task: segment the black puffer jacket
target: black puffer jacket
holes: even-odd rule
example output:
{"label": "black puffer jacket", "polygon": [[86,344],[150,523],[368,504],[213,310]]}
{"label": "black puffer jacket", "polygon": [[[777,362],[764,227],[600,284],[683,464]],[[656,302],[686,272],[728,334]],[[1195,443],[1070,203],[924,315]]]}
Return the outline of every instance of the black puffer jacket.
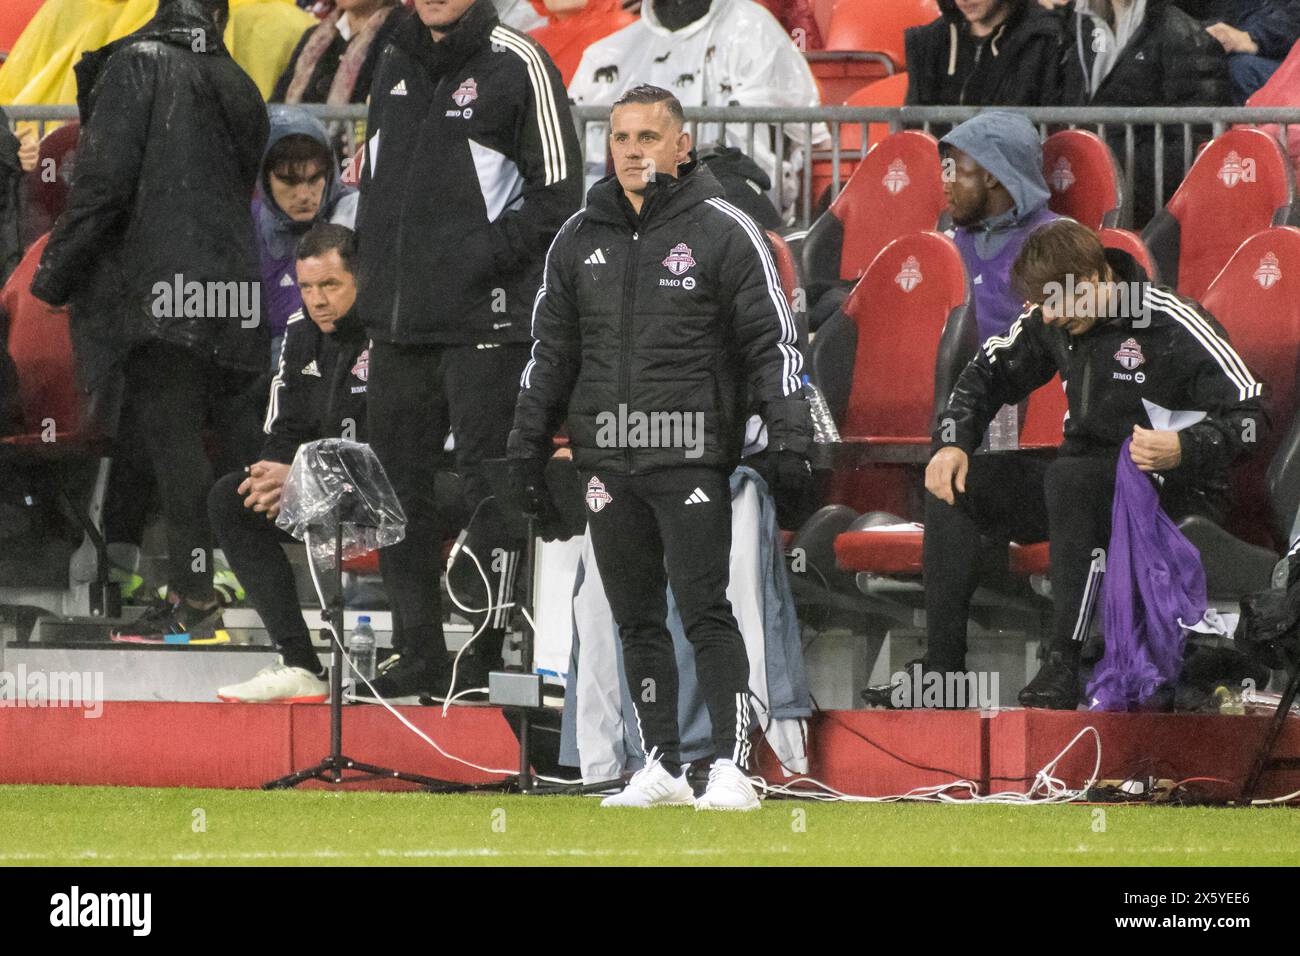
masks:
{"label": "black puffer jacket", "polygon": [[[1168,0],[1148,0],[1145,17],[1096,91],[1090,92],[1089,79],[1096,54],[1093,48],[1094,21],[1073,3],[1064,9],[1070,28],[1063,54],[1056,105],[1097,106],[1216,106],[1232,104],[1226,56],[1221,46],[1193,19]],[[1133,189],[1135,228],[1142,228],[1157,208],[1154,196],[1154,138],[1152,126],[1138,127],[1135,134],[1135,159]],[[1158,205],[1163,206],[1182,179],[1183,134],[1181,125],[1165,127],[1164,192]],[[1123,126],[1111,126],[1106,137],[1122,164],[1125,158],[1125,139]],[[1209,139],[1208,127],[1203,138]]]}
{"label": "black puffer jacket", "polygon": [[1037,106],[1050,101],[1051,91],[1056,87],[1063,33],[1061,19],[1040,6],[1036,0],[1007,0],[1012,10],[1006,20],[985,39],[971,36],[969,25],[953,0],[938,0],[942,16],[931,23],[905,30],[905,47],[909,74],[908,105],[978,105]]}
{"label": "black puffer jacket", "polygon": [[[257,88],[222,45],[218,16],[224,23],[226,0],[161,0],[157,15],[140,30],[83,57],[76,67],[81,125],[75,178],[66,209],[55,226],[31,289],[37,297],[55,306],[71,302],[71,332],[84,387],[93,388],[143,339],[161,339],[211,356],[221,365],[251,371],[265,369],[269,344],[263,325],[248,326],[224,292],[238,282],[248,303],[261,286],[250,204],[268,131],[266,110]],[[174,287],[177,275],[221,293],[196,309],[168,308],[157,299],[156,283]]]}
{"label": "black puffer jacket", "polygon": [[797,348],[795,326],[764,237],[751,219],[721,198],[722,189],[708,170],[692,163],[682,167],[680,177],[651,184],[639,217],[612,176],[590,189],[587,208],[567,221],[547,255],[545,279],[535,312],[533,357],[525,370],[509,445],[509,457],[543,459],[550,456],[552,438],[565,418],[576,463],[580,468],[626,474],[681,466],[713,466],[731,470],[739,460],[749,409],[756,408],[768,427],[768,449],[808,452],[811,430],[808,406],[801,391],[802,360]]}
{"label": "black puffer jacket", "polygon": [[367,148],[358,218],[360,314],[372,338],[402,344],[525,342],[546,248],[562,224],[580,206],[583,170],[576,134],[561,76],[543,49],[529,37],[499,23],[491,0],[477,0],[445,38],[436,44],[414,13],[403,13],[377,68],[370,101]]}

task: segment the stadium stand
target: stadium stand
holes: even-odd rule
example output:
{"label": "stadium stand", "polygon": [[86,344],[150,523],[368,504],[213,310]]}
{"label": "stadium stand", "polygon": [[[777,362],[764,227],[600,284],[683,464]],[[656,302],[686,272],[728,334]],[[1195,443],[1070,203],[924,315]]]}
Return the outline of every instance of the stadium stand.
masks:
{"label": "stadium stand", "polygon": [[1127,225],[1125,220],[1130,204],[1125,194],[1123,177],[1116,158],[1108,145],[1094,133],[1079,129],[1057,131],[1043,142],[1043,167],[1044,177],[1051,191],[1048,205],[1052,211],[1074,219],[1094,229]]}
{"label": "stadium stand", "polygon": [[1156,214],[1141,234],[1165,280],[1180,293],[1200,301],[1208,286],[1242,243],[1261,229],[1290,223],[1294,214],[1295,184],[1290,164],[1276,139],[1258,129],[1232,129],[1217,138],[1203,150],[1165,208]]}
{"label": "stadium stand", "polygon": [[1134,257],[1154,282],[1161,283],[1165,282],[1149,250],[1140,236],[1130,230],[1115,228],[1104,228],[1097,231],[1105,247],[1119,249]]}

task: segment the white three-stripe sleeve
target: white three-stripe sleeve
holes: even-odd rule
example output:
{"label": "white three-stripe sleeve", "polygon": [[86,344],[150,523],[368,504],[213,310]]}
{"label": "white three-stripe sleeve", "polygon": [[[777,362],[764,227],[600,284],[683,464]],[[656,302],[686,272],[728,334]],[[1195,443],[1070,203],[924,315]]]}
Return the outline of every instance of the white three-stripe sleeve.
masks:
{"label": "white three-stripe sleeve", "polygon": [[777,347],[782,360],[782,394],[786,396],[797,394],[801,390],[802,357],[797,346],[797,332],[794,320],[780,282],[779,274],[765,239],[756,223],[744,212],[719,198],[712,198],[705,201],[736,221],[754,248],[761,266],[767,295],[773,306],[779,326]]}
{"label": "white three-stripe sleeve", "polygon": [[546,186],[566,179],[568,171],[555,92],[552,86],[542,57],[530,42],[506,27],[498,26],[491,31],[491,40],[518,56],[525,63],[532,92],[535,117],[540,137]]}
{"label": "white three-stripe sleeve", "polygon": [[1226,339],[1219,335],[1206,319],[1174,295],[1152,286],[1148,292],[1151,304],[1166,312],[1186,330],[1205,350],[1236,389],[1240,402],[1262,396],[1262,384],[1255,379],[1244,362]]}

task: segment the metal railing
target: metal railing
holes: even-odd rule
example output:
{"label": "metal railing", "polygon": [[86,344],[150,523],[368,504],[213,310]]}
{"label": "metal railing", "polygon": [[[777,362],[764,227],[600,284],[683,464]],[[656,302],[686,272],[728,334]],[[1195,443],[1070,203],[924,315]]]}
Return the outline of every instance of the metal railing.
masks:
{"label": "metal railing", "polygon": [[[689,127],[697,144],[724,143],[740,148],[767,170],[773,181],[772,197],[778,209],[793,213],[795,224],[808,226],[820,198],[813,185],[825,179],[832,199],[841,189],[852,165],[863,157],[872,144],[871,125],[883,124],[890,132],[905,128],[933,131],[964,121],[982,110],[977,107],[830,107],[810,108],[698,107],[685,109]],[[1231,125],[1277,125],[1284,145],[1290,126],[1300,124],[1300,108],[1209,107],[1205,108],[1143,107],[1040,107],[1015,109],[1037,125],[1043,137],[1056,128],[1084,128],[1094,130],[1114,147],[1128,183],[1134,183],[1140,142],[1150,142],[1154,209],[1163,205],[1166,188],[1166,143],[1180,142],[1182,175],[1191,168],[1196,140],[1218,136]],[[11,123],[34,123],[42,136],[48,124],[65,122],[78,116],[75,106],[5,106]],[[589,177],[601,164],[590,132],[606,124],[607,106],[575,106],[573,110],[581,144],[586,148]],[[312,105],[306,108],[338,133],[345,124],[364,124],[367,110],[362,105],[338,107]],[[858,146],[845,149],[843,136],[853,127],[858,131]],[[776,157],[783,158],[782,175],[778,175]]]}

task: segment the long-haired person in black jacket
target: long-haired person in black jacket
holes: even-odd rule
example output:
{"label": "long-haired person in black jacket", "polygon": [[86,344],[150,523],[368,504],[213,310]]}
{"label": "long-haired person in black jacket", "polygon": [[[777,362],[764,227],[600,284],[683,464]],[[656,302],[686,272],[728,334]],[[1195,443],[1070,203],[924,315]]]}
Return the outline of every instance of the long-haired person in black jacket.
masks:
{"label": "long-haired person in black jacket", "polygon": [[[381,568],[394,616],[394,646],[400,656],[373,684],[383,697],[446,692],[451,674],[444,641],[439,585],[443,540],[459,528],[447,526],[448,502],[434,499],[436,464],[450,430],[464,493],[463,521],[475,521],[477,550],[493,580],[491,594],[466,595],[470,600],[501,605],[510,599],[518,546],[501,533],[480,462],[504,456],[519,376],[528,358],[529,319],[547,246],[581,201],[582,163],[561,74],[534,40],[499,23],[491,0],[416,0],[414,12],[403,12],[376,69],[370,103],[359,213],[361,317],[372,340],[368,405],[370,441],[398,495],[408,520],[405,540],[381,551]],[[475,643],[481,665],[500,666],[505,614],[497,611]]]}
{"label": "long-haired person in black jacket", "polygon": [[760,805],[745,774],[750,716],[747,655],[727,594],[731,538],[730,474],[738,463],[750,405],[757,406],[765,423],[776,483],[795,491],[811,477],[806,457],[812,423],[800,386],[801,361],[794,324],[765,238],[752,219],[723,199],[721,187],[709,171],[692,161],[681,105],[667,90],[642,85],[626,91],[611,109],[610,142],[616,172],[591,188],[586,209],[566,222],[550,249],[533,321],[534,352],[523,376],[509,452],[525,501],[545,520],[548,503],[542,473],[557,428],[566,420],[574,459],[584,481],[589,527],[606,595],[615,618],[647,765],[603,805],[643,807],[691,803],[694,797],[680,765],[676,661],[666,621],[666,585],[671,582],[710,715],[716,758],[697,808],[750,810]]}
{"label": "long-haired person in black jacket", "polygon": [[904,31],[909,80],[907,103],[911,105],[980,105],[1035,106],[1048,103],[1057,81],[1063,32],[1060,19],[1032,0],[939,0],[941,16],[931,23]]}

